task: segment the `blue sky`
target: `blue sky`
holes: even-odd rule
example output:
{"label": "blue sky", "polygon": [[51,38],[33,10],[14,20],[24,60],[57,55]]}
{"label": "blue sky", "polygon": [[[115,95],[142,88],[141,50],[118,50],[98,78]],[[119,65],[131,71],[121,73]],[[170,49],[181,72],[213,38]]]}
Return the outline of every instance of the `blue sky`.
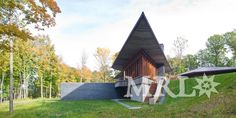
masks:
{"label": "blue sky", "polygon": [[165,54],[173,56],[173,42],[179,35],[189,40],[189,46],[185,53],[186,54],[194,54],[200,49],[205,48],[205,43],[208,37],[215,34],[221,34],[236,29],[236,16],[234,15],[236,11],[236,0],[61,0],[57,0],[58,4],[63,12],[56,17],[57,25],[42,32],[35,31],[34,34],[48,34],[52,40],[53,44],[55,45],[56,53],[61,56],[64,62],[70,66],[77,67],[80,65],[80,58],[83,51],[87,53],[89,57],[87,66],[94,70],[96,69],[96,62],[93,56],[97,47],[110,48],[112,53],[118,52],[121,48],[139,17],[142,11],[144,11],[155,34],[159,42],[165,44]]}
{"label": "blue sky", "polygon": [[[76,32],[77,33],[81,33],[94,28],[99,27],[106,23],[111,23],[121,19],[122,18],[120,10],[121,9],[125,8],[127,4],[129,4],[130,3],[126,0],[106,0],[108,1],[100,0],[71,0],[68,2],[64,0],[65,1],[58,1],[58,3],[62,10],[63,11],[62,14],[67,14],[64,16],[79,16],[83,19],[78,19],[78,22],[76,22],[67,26],[63,31],[63,33],[72,33]],[[68,29],[73,30],[72,32],[70,31],[68,31]]]}

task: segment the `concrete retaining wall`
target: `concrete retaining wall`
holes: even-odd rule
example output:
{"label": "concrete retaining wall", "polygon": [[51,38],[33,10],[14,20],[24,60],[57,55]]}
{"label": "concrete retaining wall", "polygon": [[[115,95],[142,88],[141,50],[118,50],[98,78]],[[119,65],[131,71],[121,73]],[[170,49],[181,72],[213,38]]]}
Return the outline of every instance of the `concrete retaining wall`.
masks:
{"label": "concrete retaining wall", "polygon": [[122,97],[119,93],[121,92],[117,92],[120,90],[116,90],[114,84],[112,83],[61,83],[60,87],[61,91],[61,100],[77,100],[100,99],[115,99],[122,98]]}

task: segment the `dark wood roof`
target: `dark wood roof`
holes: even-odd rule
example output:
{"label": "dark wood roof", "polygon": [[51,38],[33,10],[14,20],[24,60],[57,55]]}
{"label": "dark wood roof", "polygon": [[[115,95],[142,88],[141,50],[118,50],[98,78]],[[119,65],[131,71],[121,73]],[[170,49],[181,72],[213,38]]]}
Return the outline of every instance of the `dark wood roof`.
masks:
{"label": "dark wood roof", "polygon": [[112,68],[119,70],[123,70],[124,67],[128,62],[135,54],[142,49],[143,50],[153,59],[157,67],[161,65],[165,65],[166,72],[170,72],[171,70],[170,66],[158,42],[152,30],[144,13],[141,14],[141,15],[127,39],[120,52],[118,56],[114,62],[112,66]]}
{"label": "dark wood roof", "polygon": [[180,76],[194,77],[195,76],[203,76],[204,74],[209,75],[221,74],[226,73],[236,72],[236,67],[203,67],[193,70],[180,74]]}

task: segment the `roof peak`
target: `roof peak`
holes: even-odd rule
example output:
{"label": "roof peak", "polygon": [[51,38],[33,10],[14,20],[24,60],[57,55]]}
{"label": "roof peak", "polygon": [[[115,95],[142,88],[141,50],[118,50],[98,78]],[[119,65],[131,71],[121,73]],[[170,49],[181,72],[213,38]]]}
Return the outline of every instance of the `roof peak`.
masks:
{"label": "roof peak", "polygon": [[117,57],[112,66],[115,69],[122,70],[124,67],[129,61],[140,49],[144,49],[147,53],[155,62],[155,64],[164,64],[166,67],[167,72],[170,71],[171,71],[171,69],[165,56],[163,51],[160,46],[150,25],[144,13],[143,11],[139,18],[128,37],[121,49],[120,52]]}

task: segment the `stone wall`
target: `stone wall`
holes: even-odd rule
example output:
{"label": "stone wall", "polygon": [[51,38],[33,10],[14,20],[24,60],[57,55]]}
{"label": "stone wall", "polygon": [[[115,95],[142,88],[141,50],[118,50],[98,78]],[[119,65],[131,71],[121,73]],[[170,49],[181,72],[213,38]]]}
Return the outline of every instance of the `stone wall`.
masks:
{"label": "stone wall", "polygon": [[61,83],[60,87],[61,91],[61,100],[81,100],[98,99],[116,99],[121,98],[123,97],[119,94],[121,90],[119,90],[115,89],[115,87],[113,83]]}

